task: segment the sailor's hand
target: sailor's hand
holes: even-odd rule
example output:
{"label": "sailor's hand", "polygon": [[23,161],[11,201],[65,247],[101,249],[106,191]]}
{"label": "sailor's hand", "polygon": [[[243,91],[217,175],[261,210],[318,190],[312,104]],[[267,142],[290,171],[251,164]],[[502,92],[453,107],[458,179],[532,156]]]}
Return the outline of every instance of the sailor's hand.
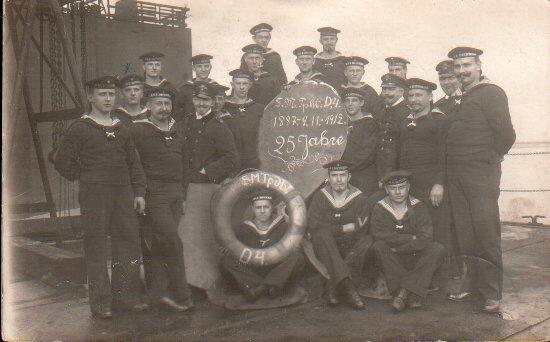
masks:
{"label": "sailor's hand", "polygon": [[343,232],[346,233],[352,232],[355,231],[355,223],[348,223],[343,225]]}
{"label": "sailor's hand", "polygon": [[432,203],[433,206],[438,207],[441,203],[443,199],[444,192],[444,188],[443,185],[437,184],[435,184],[432,188],[430,192],[430,199]]}
{"label": "sailor's hand", "polygon": [[145,215],[145,199],[142,197],[135,197],[134,200],[134,210],[136,210],[139,214],[144,215]]}

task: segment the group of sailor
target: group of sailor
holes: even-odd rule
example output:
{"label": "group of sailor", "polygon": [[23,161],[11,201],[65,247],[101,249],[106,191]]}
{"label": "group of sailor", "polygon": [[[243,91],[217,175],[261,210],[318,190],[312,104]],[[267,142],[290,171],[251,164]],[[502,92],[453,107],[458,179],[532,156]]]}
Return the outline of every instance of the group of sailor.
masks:
{"label": "group of sailor", "polygon": [[[430,289],[438,288],[432,276],[443,269],[447,279],[468,275],[462,290],[448,294],[450,300],[463,300],[479,294],[485,311],[498,312],[502,293],[502,260],[498,201],[501,170],[500,162],[516,140],[505,92],[482,74],[479,48],[463,47],[452,48],[447,59],[435,66],[445,96],[433,103],[434,83],[418,78],[407,78],[407,59],[388,56],[388,73],[381,77],[381,94],[362,81],[368,60],[358,56],[344,56],[336,50],[339,30],[327,26],[319,29],[322,51],[306,45],[293,50],[300,73],[289,83],[278,53],[268,48],[273,27],[263,22],[250,29],[254,43],[244,47],[240,67],[231,71],[231,91],[210,78],[212,55],[194,55],[190,61],[196,77],[177,88],[161,75],[163,53],[152,52],[142,55],[144,75],[105,76],[86,82],[89,111],[71,125],[54,157],[56,171],[69,180],[78,180],[91,311],[95,317],[110,318],[113,310],[148,310],[144,286],[155,304],[165,310],[186,311],[194,306],[186,275],[182,242],[178,233],[178,223],[190,204],[186,202],[190,189],[200,192],[213,184],[223,184],[242,171],[261,168],[258,155],[258,130],[265,106],[283,90],[303,82],[326,83],[338,91],[350,120],[346,147],[341,159],[326,164],[328,182],[314,193],[307,209],[308,227],[306,238],[311,241],[316,257],[327,269],[326,297],[329,305],[338,305],[343,297],[356,310],[366,306],[357,289],[363,274],[380,272],[393,299],[391,305],[398,311],[421,306]],[[222,272],[251,303],[262,296],[279,297],[303,274],[307,259],[298,250],[279,264],[260,267],[244,265],[231,256],[225,256],[219,266]],[[260,191],[249,199],[252,216],[234,228],[237,238],[253,248],[266,248],[279,240],[289,227],[278,209],[275,193]],[[109,254],[112,258],[112,277],[105,267]],[[140,280],[140,266],[145,265],[146,284]],[[107,251],[107,235],[111,235],[111,252]]]}

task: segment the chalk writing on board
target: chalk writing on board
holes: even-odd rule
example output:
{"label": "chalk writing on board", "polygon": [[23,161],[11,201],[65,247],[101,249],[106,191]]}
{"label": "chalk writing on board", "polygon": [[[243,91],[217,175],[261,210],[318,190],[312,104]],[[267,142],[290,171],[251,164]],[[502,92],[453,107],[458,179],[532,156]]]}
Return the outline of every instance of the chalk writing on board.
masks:
{"label": "chalk writing on board", "polygon": [[261,122],[258,146],[262,170],[280,174],[289,180],[300,191],[307,189],[306,194],[312,188],[314,183],[322,182],[321,176],[312,177],[312,174],[321,174],[322,165],[335,159],[339,159],[345,148],[347,134],[348,118],[343,109],[340,98],[333,88],[324,84],[299,84],[281,92],[266,108]]}

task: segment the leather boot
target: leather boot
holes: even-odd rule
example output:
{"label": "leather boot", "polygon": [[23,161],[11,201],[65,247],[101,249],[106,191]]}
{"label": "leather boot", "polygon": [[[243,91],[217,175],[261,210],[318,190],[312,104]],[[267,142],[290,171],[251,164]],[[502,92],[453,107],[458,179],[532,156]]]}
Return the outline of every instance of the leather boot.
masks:
{"label": "leather boot", "polygon": [[408,296],[408,292],[405,288],[401,288],[398,293],[394,298],[392,302],[392,307],[396,310],[394,311],[400,312],[404,310],[406,306],[406,301]]}

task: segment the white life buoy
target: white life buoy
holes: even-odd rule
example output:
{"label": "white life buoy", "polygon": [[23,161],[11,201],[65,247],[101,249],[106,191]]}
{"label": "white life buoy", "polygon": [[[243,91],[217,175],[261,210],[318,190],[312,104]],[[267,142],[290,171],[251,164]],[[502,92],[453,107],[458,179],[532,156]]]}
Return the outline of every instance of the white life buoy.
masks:
{"label": "white life buoy", "polygon": [[[215,236],[219,244],[233,256],[242,263],[257,266],[273,265],[281,262],[294,251],[299,248],[307,226],[307,215],[305,203],[299,192],[293,186],[290,182],[275,174],[263,171],[246,173],[235,178],[230,182],[219,189],[213,197],[212,201],[211,212]],[[268,248],[250,248],[237,239],[231,224],[232,210],[236,202],[240,200],[245,194],[262,189],[268,189],[279,195],[285,202],[290,221],[289,229],[280,241]]]}

